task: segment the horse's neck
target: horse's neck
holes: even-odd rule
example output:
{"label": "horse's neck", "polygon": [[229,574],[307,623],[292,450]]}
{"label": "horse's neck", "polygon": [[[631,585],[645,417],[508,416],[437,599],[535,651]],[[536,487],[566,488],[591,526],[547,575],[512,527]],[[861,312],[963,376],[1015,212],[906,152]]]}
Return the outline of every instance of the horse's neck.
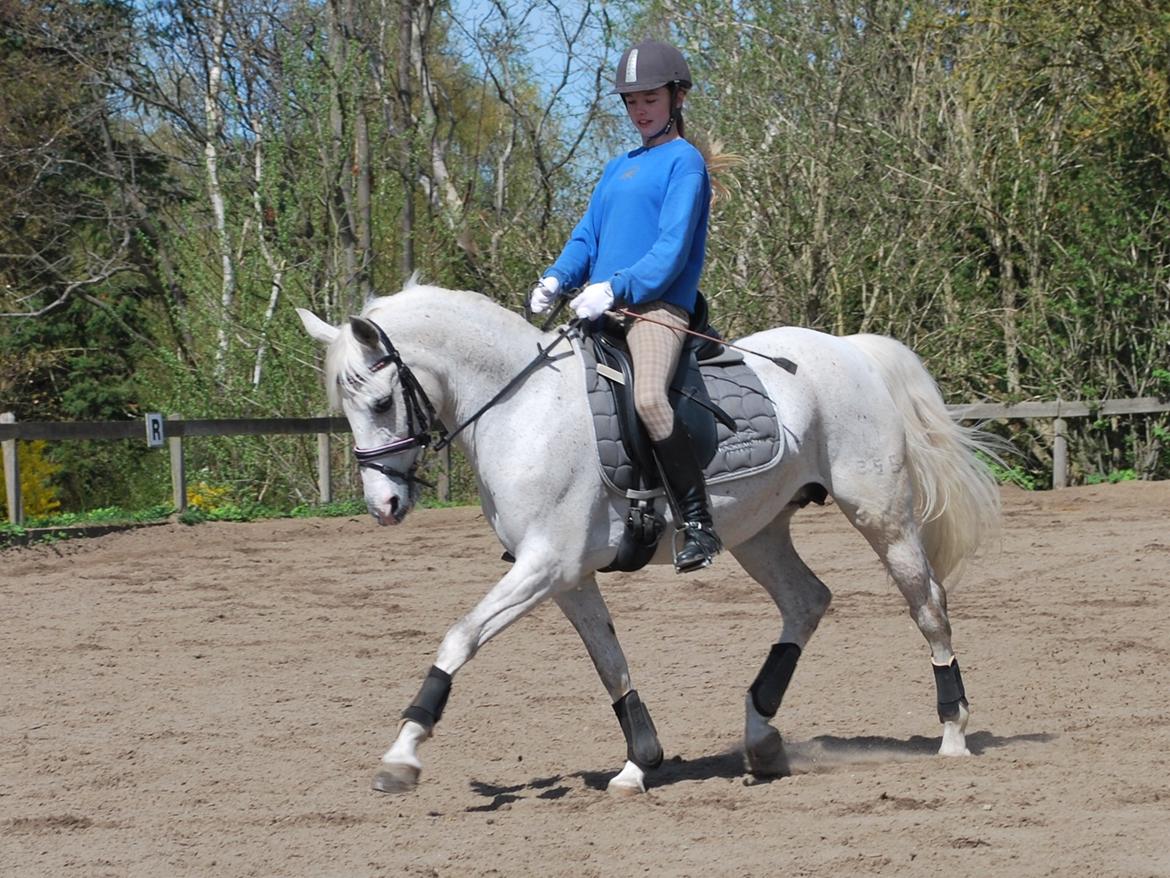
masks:
{"label": "horse's neck", "polygon": [[425,386],[433,381],[433,386],[427,388],[439,408],[439,415],[448,429],[453,429],[473,415],[529,363],[538,352],[539,331],[488,299],[468,298],[456,300],[455,305],[441,315],[420,321],[412,336],[412,347],[416,347],[409,361],[418,365]]}

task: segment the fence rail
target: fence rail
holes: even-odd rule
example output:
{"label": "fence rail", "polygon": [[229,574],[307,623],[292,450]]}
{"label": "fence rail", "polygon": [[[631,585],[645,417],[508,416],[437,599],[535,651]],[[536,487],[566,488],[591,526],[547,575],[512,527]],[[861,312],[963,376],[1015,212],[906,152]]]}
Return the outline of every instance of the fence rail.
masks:
{"label": "fence rail", "polygon": [[[170,454],[173,505],[180,511],[186,508],[186,479],[182,441],[188,438],[222,436],[295,434],[316,434],[318,446],[318,494],[322,504],[332,501],[330,434],[349,433],[350,427],[343,417],[248,419],[183,419],[173,414],[167,418],[158,439],[165,438]],[[1147,397],[1132,399],[1110,399],[1093,402],[1060,400],[1009,404],[977,403],[947,406],[955,419],[970,421],[1001,420],[1053,420],[1053,488],[1066,487],[1068,477],[1067,418],[1080,417],[1154,414],[1170,412],[1170,400]],[[0,444],[2,448],[9,520],[17,525],[23,522],[17,440],[46,440],[50,441],[150,439],[151,420],[88,422],[17,422],[13,413],[1,413],[0,418]],[[448,480],[444,477],[440,482],[440,495],[444,493]]]}
{"label": "fence rail", "polygon": [[1108,399],[1095,402],[1075,401],[1060,401],[1024,402],[1011,404],[989,403],[977,403],[947,406],[949,410],[961,420],[1022,419],[1036,419],[1147,414],[1170,412],[1170,401],[1152,397],[1127,399]]}

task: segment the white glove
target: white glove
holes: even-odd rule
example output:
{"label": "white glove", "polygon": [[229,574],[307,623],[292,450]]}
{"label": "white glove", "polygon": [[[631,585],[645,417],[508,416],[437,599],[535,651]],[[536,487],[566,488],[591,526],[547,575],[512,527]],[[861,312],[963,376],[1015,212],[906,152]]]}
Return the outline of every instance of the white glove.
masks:
{"label": "white glove", "polygon": [[560,280],[554,276],[546,276],[539,281],[531,292],[529,306],[533,314],[541,314],[548,310],[557,296],[560,286]]}
{"label": "white glove", "polygon": [[610,282],[588,284],[580,294],[570,301],[570,306],[579,317],[589,320],[594,320],[599,317],[613,305],[615,298]]}

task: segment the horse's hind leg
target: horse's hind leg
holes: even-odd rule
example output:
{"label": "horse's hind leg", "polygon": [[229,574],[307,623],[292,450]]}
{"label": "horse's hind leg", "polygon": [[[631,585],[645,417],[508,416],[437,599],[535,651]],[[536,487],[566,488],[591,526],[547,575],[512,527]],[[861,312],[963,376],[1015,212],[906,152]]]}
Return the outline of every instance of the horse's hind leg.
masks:
{"label": "horse's hind leg", "polygon": [[608,609],[594,579],[592,575],[578,586],[556,594],[554,599],[581,637],[612,702],[627,743],[627,760],[623,770],[609,782],[608,792],[618,795],[631,795],[645,792],[645,772],[658,766],[662,760],[663,752],[653,723],[637,692],[631,686],[627,662],[620,645]]}
{"label": "horse's hind leg", "polygon": [[891,503],[882,515],[869,514],[864,506],[837,495],[836,499],[841,509],[874,548],[906,601],[911,615],[929,645],[936,686],[938,715],[944,729],[939,754],[949,756],[970,755],[965,738],[969,709],[957,661],[952,648],[951,628],[947,611],[945,590],[933,577],[913,510],[913,503],[908,484],[892,495],[898,500]]}
{"label": "horse's hind leg", "polygon": [[801,652],[815,631],[831,600],[831,592],[802,561],[792,544],[789,525],[795,510],[792,506],[756,535],[732,550],[735,557],[749,574],[764,587],[778,607],[782,618],[781,633],[745,697],[744,755],[747,769],[756,776],[783,776],[789,772],[780,734],[770,723],[777,713]]}

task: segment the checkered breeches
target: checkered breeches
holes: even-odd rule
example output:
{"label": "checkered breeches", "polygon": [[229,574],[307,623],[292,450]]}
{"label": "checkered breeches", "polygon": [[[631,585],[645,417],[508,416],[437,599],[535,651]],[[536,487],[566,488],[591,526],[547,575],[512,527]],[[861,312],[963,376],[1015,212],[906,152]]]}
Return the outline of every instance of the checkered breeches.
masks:
{"label": "checkered breeches", "polygon": [[688,328],[689,318],[684,309],[662,302],[653,302],[630,309],[650,319],[644,320],[629,319],[631,324],[627,330],[627,340],[634,368],[634,400],[636,410],[652,441],[662,441],[670,436],[674,425],[674,413],[668,397],[668,388],[675,371],[685,338],[684,333],[660,324],[667,324],[680,330]]}

